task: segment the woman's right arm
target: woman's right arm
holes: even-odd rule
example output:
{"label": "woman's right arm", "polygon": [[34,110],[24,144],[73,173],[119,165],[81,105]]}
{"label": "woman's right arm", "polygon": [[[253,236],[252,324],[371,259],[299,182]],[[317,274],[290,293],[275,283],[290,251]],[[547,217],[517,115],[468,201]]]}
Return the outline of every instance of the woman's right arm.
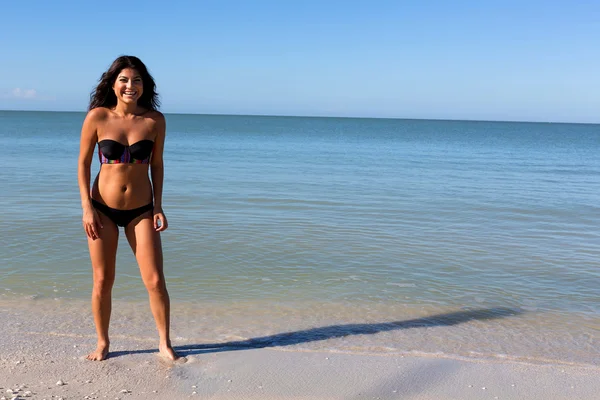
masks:
{"label": "woman's right arm", "polygon": [[90,193],[90,184],[91,164],[93,153],[97,140],[97,126],[101,111],[98,109],[92,109],[87,115],[82,126],[80,142],[80,151],[78,161],[78,182],[80,191],[82,210],[83,208],[83,224],[87,235],[94,240],[99,237],[98,231],[101,226],[99,218],[92,205]]}

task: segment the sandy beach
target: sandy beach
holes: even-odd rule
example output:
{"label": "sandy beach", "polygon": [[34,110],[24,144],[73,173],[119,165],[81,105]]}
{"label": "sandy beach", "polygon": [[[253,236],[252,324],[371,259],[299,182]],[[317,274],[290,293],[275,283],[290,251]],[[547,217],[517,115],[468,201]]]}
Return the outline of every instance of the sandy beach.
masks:
{"label": "sandy beach", "polygon": [[[388,357],[378,355],[283,351],[275,349],[262,349],[189,355],[186,364],[170,364],[160,359],[152,348],[132,353],[119,346],[117,355],[103,362],[90,362],[83,359],[79,350],[81,339],[67,336],[10,338],[21,350],[2,356],[0,367],[3,371],[0,386],[6,398],[26,398],[45,399],[177,399],[184,398],[237,399],[597,399],[600,387],[599,368],[556,365],[535,365],[518,363],[484,362],[422,357]],[[90,340],[85,340],[86,348],[91,348]]]}
{"label": "sandy beach", "polygon": [[229,344],[192,342],[181,337],[174,340],[174,345],[186,358],[186,362],[171,363],[158,356],[150,325],[124,324],[118,317],[112,332],[111,358],[102,362],[90,362],[83,358],[96,344],[85,305],[70,308],[58,303],[52,313],[52,300],[39,304],[38,310],[4,302],[0,312],[4,322],[0,328],[0,389],[5,399],[22,398],[49,399],[178,399],[182,398],[239,399],[591,399],[600,398],[599,366],[568,363],[534,363],[515,360],[463,358],[425,354],[421,356],[389,355],[376,353],[297,350],[286,347],[239,347]]}

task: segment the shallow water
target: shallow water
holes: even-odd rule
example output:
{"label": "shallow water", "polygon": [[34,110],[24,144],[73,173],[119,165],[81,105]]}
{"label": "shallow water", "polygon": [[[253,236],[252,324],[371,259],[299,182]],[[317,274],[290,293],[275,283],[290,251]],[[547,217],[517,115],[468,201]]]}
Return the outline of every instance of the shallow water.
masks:
{"label": "shallow water", "polygon": [[[350,331],[349,335],[285,345],[336,350],[489,355],[598,364],[600,320],[600,236],[599,231],[600,131],[596,125],[313,118],[167,115],[168,135],[165,153],[165,209],[171,227],[163,236],[168,286],[179,315],[174,319],[183,338],[208,342],[246,339],[326,327],[325,332],[303,332],[298,337]],[[23,298],[86,303],[91,287],[89,256],[80,223],[81,214],[76,175],[79,130],[84,113],[0,112],[0,180],[3,189],[0,198],[0,293],[1,305]],[[122,236],[119,249],[115,298],[133,305],[147,298],[133,257]],[[462,322],[438,325],[411,327],[415,319],[449,314]],[[148,314],[131,305],[131,318],[145,320]],[[378,332],[360,333],[373,328],[348,324],[387,324]]]}

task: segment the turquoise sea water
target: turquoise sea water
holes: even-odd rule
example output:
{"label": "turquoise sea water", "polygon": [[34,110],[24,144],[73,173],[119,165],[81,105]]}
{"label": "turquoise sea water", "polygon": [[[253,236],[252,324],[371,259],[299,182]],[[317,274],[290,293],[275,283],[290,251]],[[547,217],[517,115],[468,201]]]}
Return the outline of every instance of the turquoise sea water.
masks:
{"label": "turquoise sea water", "polygon": [[[410,120],[190,115],[167,115],[164,205],[171,228],[163,235],[166,275],[175,311],[174,318],[183,338],[213,341],[274,335],[293,329],[309,336],[325,326],[348,333],[316,340],[298,340],[295,346],[343,351],[421,352],[447,355],[505,357],[600,364],[600,295],[600,125]],[[76,174],[80,127],[85,113],[0,112],[0,300],[4,305],[25,299],[86,304],[91,289],[91,270],[83,228]],[[114,296],[126,314],[147,298],[133,257],[123,236],[120,243]],[[93,176],[99,170],[98,160],[93,158]]]}

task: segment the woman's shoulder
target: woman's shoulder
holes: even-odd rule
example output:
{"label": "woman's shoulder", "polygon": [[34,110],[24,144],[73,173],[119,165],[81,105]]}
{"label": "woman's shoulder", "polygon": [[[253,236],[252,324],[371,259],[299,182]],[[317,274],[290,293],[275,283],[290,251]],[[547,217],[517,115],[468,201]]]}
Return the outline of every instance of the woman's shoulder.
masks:
{"label": "woman's shoulder", "polygon": [[149,110],[145,112],[144,111],[143,117],[151,119],[157,122],[162,122],[166,121],[164,116],[160,111],[156,110]]}
{"label": "woman's shoulder", "polygon": [[84,120],[83,125],[85,129],[90,129],[95,130],[105,123],[109,115],[109,110],[105,108],[101,107],[97,107],[88,111]]}
{"label": "woman's shoulder", "polygon": [[97,107],[88,111],[87,116],[86,114],[86,119],[88,119],[96,122],[105,120],[109,117],[110,113],[110,109],[103,107]]}
{"label": "woman's shoulder", "polygon": [[143,118],[148,122],[151,130],[155,130],[162,133],[166,128],[166,123],[164,115],[160,111],[156,110],[149,110],[143,114]]}

